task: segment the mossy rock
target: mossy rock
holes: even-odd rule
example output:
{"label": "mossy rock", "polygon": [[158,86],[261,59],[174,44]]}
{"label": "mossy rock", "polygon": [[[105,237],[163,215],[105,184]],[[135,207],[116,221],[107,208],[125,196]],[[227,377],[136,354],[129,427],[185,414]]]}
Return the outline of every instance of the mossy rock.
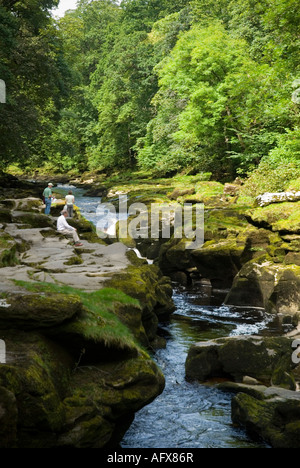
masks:
{"label": "mossy rock", "polygon": [[270,312],[274,312],[286,315],[294,316],[300,314],[300,266],[292,265],[285,266],[287,267],[282,266],[279,271],[279,278],[278,278],[273,291],[269,299],[267,306],[267,310]]}
{"label": "mossy rock", "polygon": [[258,226],[270,229],[275,232],[290,233],[299,233],[300,229],[300,216],[299,214],[300,202],[291,203],[285,202],[286,203],[281,203],[251,210],[247,212],[247,216],[250,221],[254,224]]}
{"label": "mossy rock", "polygon": [[[118,311],[122,315],[117,300],[114,304],[113,299],[109,308],[114,317],[108,327],[108,321],[101,316],[101,306],[98,312],[94,312],[89,310],[85,307],[76,319],[59,326],[47,330],[47,335],[52,339],[65,346],[75,359],[79,359],[83,363],[90,363],[110,361],[115,361],[125,356],[130,357],[138,356],[139,348],[138,342],[134,337],[135,331],[138,339],[140,328],[131,331],[127,326],[131,319],[126,320],[125,315],[118,319]],[[111,332],[109,328],[119,325],[126,324],[126,334],[122,330],[123,335],[118,335],[117,331]]]}
{"label": "mossy rock", "polygon": [[226,231],[227,235],[230,233],[234,234],[238,234],[249,226],[244,213],[244,207],[229,208],[225,208],[221,209],[210,209],[205,211],[205,231],[212,231],[217,233],[219,231]]}
{"label": "mossy rock", "polygon": [[126,256],[132,265],[137,267],[141,266],[146,265],[148,264],[146,259],[139,258],[137,254],[134,250],[131,249],[126,252]]}
{"label": "mossy rock", "polygon": [[141,306],[132,304],[124,304],[115,302],[114,312],[120,320],[123,323],[131,330],[134,336],[137,340],[140,343],[147,348],[148,342],[147,337],[145,333],[145,330],[142,324],[142,310]]}
{"label": "mossy rock", "polygon": [[102,245],[106,245],[109,243],[104,241],[106,240],[101,239],[96,233],[91,231],[89,232],[86,231],[82,232],[80,230],[80,236],[81,240],[85,240],[89,242],[90,243],[94,243]]}
{"label": "mossy rock", "polygon": [[15,240],[12,236],[5,232],[0,230],[0,267],[12,266],[16,265],[20,262],[17,257],[17,253],[21,251],[26,249],[24,242]]}
{"label": "mossy rock", "polygon": [[269,313],[295,315],[299,314],[300,308],[300,267],[294,264],[286,265],[279,263],[275,263],[273,258],[267,255],[263,255],[250,261],[243,266],[235,278],[231,289],[225,300],[225,304],[242,306],[243,305],[259,307],[265,308]]}
{"label": "mossy rock", "polygon": [[274,274],[278,269],[268,255],[263,255],[248,262],[243,266],[234,279],[231,289],[225,300],[225,304],[241,306],[245,305],[264,308],[267,304],[270,297],[274,289],[275,283],[275,276]]}
{"label": "mossy rock", "polygon": [[2,201],[1,203],[8,208],[16,211],[29,212],[40,212],[42,208],[43,204],[42,200],[39,198],[27,197],[29,198],[13,199],[7,199]]}
{"label": "mossy rock", "polygon": [[284,259],[284,263],[287,265],[295,265],[300,266],[300,252],[288,252],[285,257]]}
{"label": "mossy rock", "polygon": [[0,386],[0,448],[16,448],[17,444],[17,434],[18,412],[16,399],[15,395],[4,387]]}
{"label": "mossy rock", "polygon": [[144,264],[139,266],[129,266],[124,273],[117,274],[107,283],[110,287],[114,287],[123,291],[131,297],[138,299],[144,311],[152,312],[155,307],[160,307],[165,309],[166,313],[171,313],[174,309],[174,305],[171,298],[172,294],[172,290],[170,280],[163,276],[159,268],[155,265]]}
{"label": "mossy rock", "polygon": [[31,329],[35,329],[55,326],[69,320],[81,312],[82,308],[82,304],[80,298],[74,295],[69,295],[50,293],[23,294],[19,293],[14,294],[11,293],[3,295],[0,304],[0,327],[3,328]]}
{"label": "mossy rock", "polygon": [[158,260],[158,264],[161,270],[164,274],[168,275],[173,272],[181,270],[186,270],[195,266],[195,263],[192,256],[192,250],[187,248],[187,239],[176,239],[172,238],[171,240],[163,244],[161,247]]}
{"label": "mossy rock", "polygon": [[296,386],[293,374],[294,365],[291,359],[291,350],[292,340],[284,337],[241,336],[239,337],[222,338],[206,342],[197,343],[190,348],[186,362],[186,375],[188,379],[193,380],[205,381],[215,377],[219,377],[231,379],[238,382],[242,382],[244,376],[252,377],[266,385],[271,385],[274,381],[277,386],[281,386],[295,391]]}
{"label": "mossy rock", "polygon": [[246,246],[242,243],[238,242],[234,239],[228,239],[212,244],[208,243],[204,244],[203,247],[192,251],[192,257],[198,271],[204,278],[208,278],[214,281],[216,280],[225,286],[231,285],[234,278],[242,266],[242,259],[244,252]]}
{"label": "mossy rock", "polygon": [[[128,307],[140,314],[140,307],[138,301],[116,289],[104,288],[98,291],[88,292],[75,288],[48,283],[28,283],[22,281],[17,284],[30,292],[29,297],[44,298],[47,302],[47,297],[58,299],[57,303],[58,307],[60,296],[73,312],[73,316],[61,323],[55,324],[53,317],[53,326],[44,327],[42,332],[54,341],[58,342],[68,349],[77,359],[81,356],[85,362],[93,362],[109,360],[115,360],[124,355],[135,356],[139,353],[139,345],[134,336],[134,331],[129,328],[131,318],[126,316]],[[123,305],[126,309],[122,315]],[[51,301],[48,308],[51,310]],[[75,309],[77,304],[80,308]],[[55,312],[51,315],[55,317]]]}
{"label": "mossy rock", "polygon": [[9,209],[1,208],[0,209],[0,222],[3,223],[12,223],[13,220],[11,211]]}
{"label": "mossy rock", "polygon": [[[253,254],[249,251],[256,246],[254,231],[257,229],[249,227],[242,213],[238,210],[218,210],[210,210],[205,213],[205,220],[204,245],[198,248],[187,248],[189,242],[185,239],[172,239],[161,246],[158,263],[161,269],[164,273],[169,275],[179,271],[186,271],[196,266],[201,276],[211,279],[220,286],[229,287],[232,283],[233,279],[238,272],[244,262],[252,258]],[[259,243],[259,247],[263,244]]]}
{"label": "mossy rock", "polygon": [[73,227],[76,228],[79,233],[95,233],[95,230],[93,226],[89,221],[82,217],[78,218],[80,219],[76,219],[74,218],[68,219],[68,223]]}
{"label": "mossy rock", "polygon": [[134,359],[120,361],[117,365],[106,364],[83,368],[79,367],[73,376],[68,397],[64,401],[67,417],[67,422],[64,430],[59,438],[58,446],[62,447],[89,448],[103,448],[110,444],[117,444],[123,437],[133,418],[133,414],[144,406],[148,404],[163,391],[165,382],[162,373],[155,364],[144,352]]}
{"label": "mossy rock", "polygon": [[195,193],[195,188],[191,188],[189,189],[182,190],[178,189],[175,189],[172,193],[168,194],[168,196],[170,199],[171,200],[176,200],[180,197],[188,196],[196,194]]}
{"label": "mossy rock", "polygon": [[274,448],[300,448],[300,401],[298,392],[284,391],[279,388],[273,387],[262,392],[259,398],[249,394],[247,390],[237,394],[232,401],[232,419],[234,424],[245,427],[249,433],[263,439]]}
{"label": "mossy rock", "polygon": [[53,228],[49,228],[41,229],[40,233],[45,239],[50,238],[56,238],[60,235],[57,230],[52,227]]}
{"label": "mossy rock", "polygon": [[81,265],[83,263],[83,259],[78,255],[76,255],[70,258],[65,262],[64,261],[64,265],[72,266],[73,265]]}
{"label": "mossy rock", "polygon": [[14,212],[13,215],[13,221],[16,223],[26,224],[31,226],[33,228],[45,228],[49,227],[54,228],[55,224],[54,220],[50,217],[46,215],[28,212]]}
{"label": "mossy rock", "polygon": [[[0,337],[6,341],[7,363],[0,366],[0,387],[4,387],[7,391],[14,395],[16,408],[11,407],[10,412],[12,416],[17,410],[17,448],[50,447],[54,432],[60,431],[65,421],[65,409],[61,401],[66,395],[68,389],[73,362],[65,351],[44,338],[40,335],[21,331],[0,331]],[[1,438],[0,445],[4,442]],[[13,418],[11,422],[13,429]],[[13,397],[10,402],[13,403]]]}
{"label": "mossy rock", "polygon": [[156,265],[148,265],[132,266],[127,267],[125,272],[114,275],[112,279],[105,283],[106,285],[120,290],[124,292],[128,295],[138,300],[142,308],[142,322],[147,336],[150,341],[155,340],[158,323],[158,316],[169,317],[174,310],[174,304],[172,298],[172,290],[170,280],[164,277]]}
{"label": "mossy rock", "polygon": [[186,203],[203,203],[207,206],[224,206],[224,203],[222,203],[221,199],[224,189],[223,184],[213,181],[202,181],[197,183],[196,183],[194,188],[195,194],[191,196],[190,194],[186,194],[181,196],[178,201]]}
{"label": "mossy rock", "polygon": [[0,249],[0,268],[9,266],[13,266],[18,265],[19,261],[16,255],[17,249],[17,248],[16,244],[9,249]]}

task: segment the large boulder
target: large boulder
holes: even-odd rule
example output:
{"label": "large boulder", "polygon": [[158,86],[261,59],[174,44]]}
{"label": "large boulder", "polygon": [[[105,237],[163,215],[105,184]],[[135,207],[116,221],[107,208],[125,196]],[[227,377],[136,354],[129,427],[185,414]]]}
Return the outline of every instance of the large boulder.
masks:
{"label": "large boulder", "polygon": [[6,346],[7,362],[0,365],[0,448],[53,448],[57,447],[76,448],[101,448],[110,443],[118,444],[132,421],[134,413],[150,402],[163,391],[165,382],[162,372],[142,349],[135,357],[128,358],[124,352],[116,362],[88,363],[83,367],[78,354],[76,361],[68,352],[68,342],[61,346],[38,333],[0,330],[0,338],[5,340]]}
{"label": "large boulder", "polygon": [[287,265],[278,263],[274,263],[270,257],[265,256],[252,260],[243,266],[235,278],[231,289],[225,300],[225,304],[242,306],[244,305],[265,308],[267,312],[272,313],[292,316],[296,319],[300,312],[300,267],[294,264]]}
{"label": "large boulder", "polygon": [[163,244],[160,249],[158,261],[158,265],[163,272],[168,275],[178,271],[183,271],[195,266],[195,264],[191,256],[191,250],[187,249],[187,241],[184,239],[176,239],[172,238],[171,240]]}
{"label": "large boulder", "polygon": [[274,274],[274,267],[278,268],[278,265],[273,264],[273,262],[267,260],[264,258],[260,260],[254,260],[249,262],[243,266],[235,278],[230,291],[225,300],[225,304],[242,306],[244,305],[265,308],[274,289],[276,278]]}
{"label": "large boulder", "polygon": [[206,342],[197,343],[190,348],[186,362],[186,377],[190,380],[196,380],[203,382],[216,377],[231,379],[238,382],[242,382],[245,376],[254,378],[266,385],[275,385],[294,390],[296,385],[293,371],[296,366],[292,362],[292,339],[285,337],[238,336],[239,337],[222,338]]}
{"label": "large boulder", "polygon": [[199,273],[205,278],[209,278],[213,283],[217,281],[221,283],[225,286],[231,285],[234,277],[235,277],[242,265],[241,258],[244,252],[245,245],[236,241],[236,239],[226,239],[217,243],[211,242],[213,243],[208,242],[201,248],[192,251],[192,257]]}
{"label": "large boulder", "polygon": [[6,395],[1,391],[2,401],[5,406],[5,412],[11,416],[11,426],[9,438],[0,439],[0,444],[22,447],[43,447],[52,446],[54,442],[54,433],[61,430],[64,420],[64,408],[60,398],[67,393],[72,363],[67,353],[56,345],[51,343],[39,334],[19,331],[1,331],[0,335],[6,342],[7,363],[0,365],[0,388],[6,388]]}
{"label": "large boulder", "polygon": [[120,362],[116,365],[106,364],[92,368],[87,367],[75,373],[72,378],[70,395],[63,401],[66,409],[66,423],[63,431],[58,440],[58,446],[62,447],[89,448],[102,448],[110,441],[120,441],[132,421],[132,415],[146,404],[148,404],[163,391],[165,382],[161,372],[149,357],[142,354],[137,358]]}
{"label": "large boulder", "polygon": [[275,387],[265,388],[261,387],[255,389],[245,386],[235,390],[240,392],[232,399],[232,419],[234,424],[245,427],[251,435],[262,438],[274,448],[300,448],[300,393]]}

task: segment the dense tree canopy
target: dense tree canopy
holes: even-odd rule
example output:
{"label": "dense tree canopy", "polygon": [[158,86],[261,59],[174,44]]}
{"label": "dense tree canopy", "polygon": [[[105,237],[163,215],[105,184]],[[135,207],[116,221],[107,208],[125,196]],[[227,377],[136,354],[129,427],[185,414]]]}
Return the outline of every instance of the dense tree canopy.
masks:
{"label": "dense tree canopy", "polygon": [[145,169],[165,174],[181,171],[210,171],[217,177],[233,178],[237,175],[279,167],[282,159],[297,170],[299,153],[295,142],[299,141],[299,90],[300,85],[299,24],[300,17],[299,2],[294,0],[124,0],[120,3],[110,0],[79,0],[77,9],[69,12],[59,21],[54,21],[49,12],[59,0],[0,0],[0,78],[6,80],[8,103],[0,105],[0,149],[2,166],[12,163],[35,167],[44,165],[57,170],[98,170],[139,166]]}

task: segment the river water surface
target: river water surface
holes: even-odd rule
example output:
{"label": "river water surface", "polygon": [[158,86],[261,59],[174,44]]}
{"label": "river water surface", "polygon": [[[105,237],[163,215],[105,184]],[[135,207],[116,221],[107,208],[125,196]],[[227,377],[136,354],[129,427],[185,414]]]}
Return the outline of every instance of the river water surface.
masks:
{"label": "river water surface", "polygon": [[[169,322],[160,324],[160,334],[166,338],[167,343],[166,348],[155,352],[153,358],[164,373],[166,380],[165,391],[149,405],[138,412],[132,425],[125,435],[121,444],[122,448],[267,448],[264,443],[251,440],[245,431],[233,426],[231,420],[231,394],[221,391],[212,384],[203,385],[196,382],[192,383],[185,381],[185,362],[189,348],[193,343],[226,336],[264,333],[271,334],[283,333],[272,317],[267,315],[260,309],[230,307],[222,305],[225,292],[211,290],[198,284],[188,288],[175,284],[173,297],[176,309]],[[80,208],[82,215],[97,225],[97,208],[102,199],[85,197],[83,190],[73,188],[76,199],[76,205]],[[60,186],[59,191],[65,194],[70,186]]]}

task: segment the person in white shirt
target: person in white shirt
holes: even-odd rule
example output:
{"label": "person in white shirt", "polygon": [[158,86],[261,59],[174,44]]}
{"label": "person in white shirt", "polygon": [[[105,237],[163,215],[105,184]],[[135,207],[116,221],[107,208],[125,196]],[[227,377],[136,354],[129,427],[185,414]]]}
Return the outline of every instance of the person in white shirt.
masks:
{"label": "person in white shirt", "polygon": [[64,209],[61,213],[61,215],[57,220],[57,231],[65,235],[72,236],[76,247],[78,246],[82,246],[83,245],[80,241],[76,228],[70,226],[66,220],[66,219],[68,215],[68,211]]}
{"label": "person in white shirt", "polygon": [[75,198],[72,192],[73,191],[69,191],[67,196],[65,197],[68,214],[68,216],[72,218],[73,216],[73,209],[75,201]]}

